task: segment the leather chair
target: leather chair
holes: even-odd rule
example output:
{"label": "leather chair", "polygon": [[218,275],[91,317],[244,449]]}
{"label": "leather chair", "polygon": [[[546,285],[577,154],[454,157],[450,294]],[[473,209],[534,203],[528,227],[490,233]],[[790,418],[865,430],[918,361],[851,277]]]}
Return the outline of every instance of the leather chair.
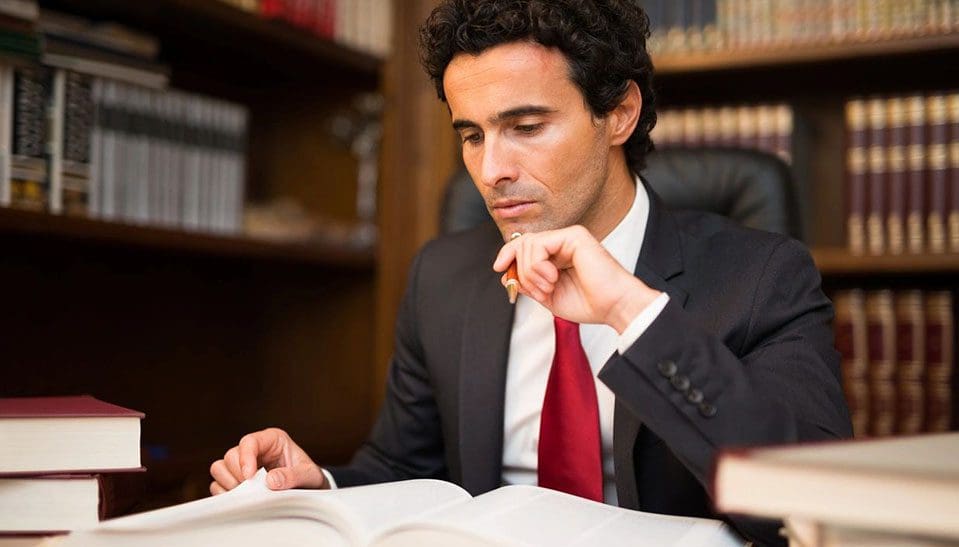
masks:
{"label": "leather chair", "polygon": [[[801,231],[796,192],[789,167],[777,156],[762,151],[730,148],[672,148],[653,152],[647,159],[647,168],[640,174],[668,206],[674,209],[689,209],[709,211],[731,218],[744,226],[781,233],[800,239]],[[460,169],[449,181],[442,204],[440,227],[443,233],[466,229],[490,220],[484,202],[465,169]]]}

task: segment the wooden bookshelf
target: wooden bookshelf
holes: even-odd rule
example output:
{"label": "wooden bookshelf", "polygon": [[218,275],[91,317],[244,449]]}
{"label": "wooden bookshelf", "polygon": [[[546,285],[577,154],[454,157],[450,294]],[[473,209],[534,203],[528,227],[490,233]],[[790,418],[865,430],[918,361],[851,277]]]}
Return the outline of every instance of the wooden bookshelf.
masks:
{"label": "wooden bookshelf", "polygon": [[956,51],[959,47],[959,34],[936,35],[895,38],[877,38],[869,41],[810,44],[773,45],[759,49],[742,49],[655,55],[657,75],[666,77],[676,75],[704,72],[718,72],[742,69],[780,68],[840,61],[854,61],[859,62],[887,58],[891,56],[919,56]]}
{"label": "wooden bookshelf", "polygon": [[105,221],[4,208],[0,208],[0,232],[31,237],[41,237],[104,246],[189,254],[201,258],[205,256],[290,263],[319,267],[372,270],[376,264],[373,248],[352,248],[327,244],[277,243],[240,236],[227,236]]}
{"label": "wooden bookshelf", "polygon": [[[142,432],[150,505],[175,503],[207,495],[209,465],[245,433],[271,426],[283,427],[320,462],[343,464],[364,439],[371,425],[376,370],[373,364],[378,282],[383,248],[396,248],[411,235],[402,229],[382,230],[390,239],[364,249],[334,244],[273,243],[244,236],[225,236],[0,208],[0,238],[5,250],[0,266],[0,282],[8,289],[0,329],[6,333],[0,374],[11,381],[0,383],[0,396],[87,393],[147,413]],[[384,91],[385,61],[278,21],[265,20],[216,0],[40,0],[40,6],[83,17],[117,22],[157,37],[161,44],[159,61],[170,68],[171,87],[240,103],[250,110],[246,195],[250,203],[293,198],[311,218],[346,226],[356,223],[356,159],[330,129],[331,121],[350,109],[356,96]],[[403,202],[388,201],[383,207],[403,207]]]}
{"label": "wooden bookshelf", "polygon": [[959,254],[884,255],[854,255],[844,248],[832,247],[812,248],[812,257],[823,276],[858,276],[874,274],[897,274],[913,276],[920,274],[940,274],[959,273]]}
{"label": "wooden bookshelf", "polygon": [[[146,30],[158,36],[163,43],[164,55],[184,54],[203,46],[247,53],[246,61],[265,60],[265,54],[275,63],[300,71],[304,62],[310,62],[314,69],[324,69],[376,81],[382,68],[382,60],[372,55],[315,35],[279,21],[268,20],[236,8],[218,0],[152,0],[145,2],[120,2],[113,0],[40,0],[41,7],[80,13],[93,17],[117,21]],[[189,37],[189,43],[184,44],[181,40]]]}

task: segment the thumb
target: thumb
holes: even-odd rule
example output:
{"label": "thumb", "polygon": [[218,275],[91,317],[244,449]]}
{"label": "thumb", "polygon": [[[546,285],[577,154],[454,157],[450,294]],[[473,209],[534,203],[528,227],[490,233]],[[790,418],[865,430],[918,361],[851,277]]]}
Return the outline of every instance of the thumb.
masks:
{"label": "thumb", "polygon": [[292,466],[280,467],[270,470],[267,475],[266,482],[268,487],[272,490],[282,490],[294,488],[320,488],[324,486],[325,478],[320,469],[316,464],[310,462]]}

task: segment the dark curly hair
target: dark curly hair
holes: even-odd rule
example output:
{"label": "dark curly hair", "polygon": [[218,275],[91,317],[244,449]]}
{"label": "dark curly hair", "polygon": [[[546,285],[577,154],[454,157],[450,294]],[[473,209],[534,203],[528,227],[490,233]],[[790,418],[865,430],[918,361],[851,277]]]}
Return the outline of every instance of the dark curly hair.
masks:
{"label": "dark curly hair", "polygon": [[603,117],[619,105],[630,79],[637,83],[643,98],[642,108],[637,126],[624,146],[627,162],[636,174],[645,167],[646,154],[654,148],[649,135],[656,122],[655,97],[652,87],[653,65],[645,44],[649,34],[649,21],[642,9],[631,0],[446,0],[433,10],[419,32],[421,62],[434,83],[439,98],[445,102],[443,79],[447,66],[457,53],[477,54],[496,45],[525,40],[560,49],[569,63],[571,80],[580,89],[593,116]]}

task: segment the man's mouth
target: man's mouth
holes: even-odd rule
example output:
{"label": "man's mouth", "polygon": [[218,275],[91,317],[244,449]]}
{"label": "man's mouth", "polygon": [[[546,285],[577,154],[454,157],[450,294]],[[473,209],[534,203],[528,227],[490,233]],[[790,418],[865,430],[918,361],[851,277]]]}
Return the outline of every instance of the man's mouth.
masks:
{"label": "man's mouth", "polygon": [[535,202],[527,200],[517,199],[505,199],[494,202],[492,207],[492,211],[495,216],[504,219],[515,218],[524,214],[533,206]]}

